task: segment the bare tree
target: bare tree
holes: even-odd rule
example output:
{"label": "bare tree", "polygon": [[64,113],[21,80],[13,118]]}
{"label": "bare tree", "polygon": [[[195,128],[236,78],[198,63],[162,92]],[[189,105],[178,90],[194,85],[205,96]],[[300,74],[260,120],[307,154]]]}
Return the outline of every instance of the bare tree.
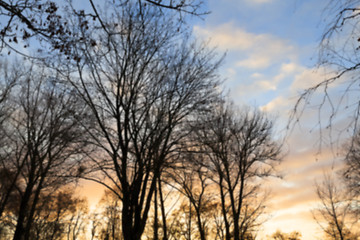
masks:
{"label": "bare tree", "polygon": [[87,227],[89,223],[88,219],[89,215],[88,203],[86,198],[77,197],[73,195],[70,199],[71,207],[72,211],[68,214],[67,215],[64,222],[66,238],[68,240],[73,240],[88,239],[86,238],[85,238],[87,231]]}
{"label": "bare tree", "polygon": [[353,239],[358,239],[349,231],[355,222],[352,216],[353,207],[351,199],[345,189],[340,188],[333,178],[329,175],[325,174],[324,179],[320,184],[316,182],[316,192],[321,204],[313,213],[315,219],[323,230],[327,238],[336,240]]}
{"label": "bare tree", "polygon": [[18,173],[14,172],[12,169],[8,169],[5,161],[4,160],[6,155],[4,149],[6,145],[5,128],[6,123],[14,110],[9,103],[10,99],[10,94],[16,83],[16,81],[22,77],[24,73],[18,69],[10,67],[7,62],[2,61],[0,64],[0,72],[1,76],[0,81],[0,142],[0,205],[0,220],[5,210],[6,205],[14,199],[15,186],[17,183],[17,177]]}
{"label": "bare tree", "polygon": [[263,114],[256,111],[243,111],[240,114],[229,107],[224,105],[217,105],[212,116],[205,116],[196,127],[197,138],[200,145],[200,150],[208,158],[203,163],[208,169],[214,173],[213,180],[217,183],[220,193],[221,203],[226,233],[226,239],[246,239],[247,235],[253,231],[256,226],[256,221],[262,213],[264,208],[263,201],[256,203],[257,195],[259,191],[259,183],[255,180],[271,175],[274,169],[273,168],[280,160],[280,145],[272,139],[272,122],[266,118]]}
{"label": "bare tree", "polygon": [[43,68],[32,65],[24,68],[25,75],[18,79],[18,87],[10,99],[9,103],[14,110],[11,115],[2,125],[2,135],[4,143],[2,147],[1,162],[2,170],[15,176],[13,180],[17,201],[13,203],[13,211],[16,217],[16,228],[13,239],[29,239],[37,204],[42,193],[66,184],[72,179],[63,177],[77,171],[79,159],[86,143],[84,132],[72,112],[77,112],[76,117],[80,117],[84,108],[77,103],[76,97],[71,95],[66,89],[62,89],[55,84],[56,76],[52,76]]}
{"label": "bare tree", "polygon": [[218,93],[216,89],[218,82],[215,72],[219,63],[214,57],[212,52],[207,51],[206,47],[181,41],[182,33],[177,31],[176,20],[167,17],[147,5],[137,2],[127,8],[112,5],[117,11],[107,19],[102,19],[108,28],[105,32],[102,28],[95,29],[92,35],[97,37],[95,46],[84,34],[84,41],[79,43],[76,50],[81,58],[76,64],[76,71],[65,75],[69,69],[62,68],[59,71],[67,82],[71,85],[89,108],[94,120],[95,129],[90,131],[92,144],[99,149],[97,157],[93,157],[93,169],[101,171],[103,175],[95,174],[86,178],[104,185],[122,200],[122,231],[125,239],[140,239],[146,224],[151,203],[157,182],[164,168],[168,166],[178,143],[188,132],[185,127],[186,120],[196,112],[206,109]]}

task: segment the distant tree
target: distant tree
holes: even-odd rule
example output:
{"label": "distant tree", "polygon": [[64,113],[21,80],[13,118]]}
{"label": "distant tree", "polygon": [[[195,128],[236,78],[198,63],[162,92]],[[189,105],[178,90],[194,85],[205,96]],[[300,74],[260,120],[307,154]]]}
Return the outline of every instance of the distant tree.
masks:
{"label": "distant tree", "polygon": [[194,215],[193,214],[194,210],[191,204],[187,198],[179,198],[179,205],[172,211],[170,216],[168,219],[168,239],[171,240],[180,239],[185,240],[189,240],[193,239],[193,237],[196,231],[193,229],[195,229],[192,225],[194,219]]}
{"label": "distant tree", "polygon": [[318,197],[321,202],[320,206],[313,212],[313,216],[319,225],[323,230],[325,234],[328,239],[340,240],[351,239],[357,239],[350,236],[354,236],[349,230],[355,222],[352,215],[353,207],[352,201],[347,192],[346,189],[339,187],[339,183],[336,183],[333,178],[329,175],[325,174],[324,179],[320,184],[318,182],[316,185],[316,192]]}
{"label": "distant tree", "polygon": [[74,190],[65,189],[59,191],[55,194],[48,194],[41,196],[37,205],[32,228],[31,227],[30,239],[39,240],[60,240],[64,239],[71,240],[80,240],[80,236],[85,234],[85,219],[87,212],[87,204],[85,199],[74,196]]}
{"label": "distant tree", "polygon": [[66,240],[83,240],[87,239],[87,234],[88,230],[87,228],[89,224],[89,212],[88,203],[86,198],[84,198],[73,196],[73,197],[69,199],[73,200],[71,202],[74,207],[72,207],[72,211],[66,216],[64,226],[65,228]]}
{"label": "distant tree", "polygon": [[[229,106],[218,104],[212,114],[205,115],[195,127],[196,137],[199,143],[198,150],[207,157],[197,164],[202,164],[213,173],[212,179],[218,186],[226,232],[226,239],[234,238],[235,240],[244,239],[258,226],[256,223],[263,212],[264,208],[264,200],[258,195],[260,186],[255,180],[274,174],[274,166],[281,161],[280,152],[280,146],[276,141],[272,139],[272,133],[273,123],[260,112],[245,109],[241,112],[237,112]],[[231,222],[233,230],[231,232]]]}
{"label": "distant tree", "polygon": [[347,145],[346,144],[345,150],[346,154],[345,159],[345,167],[344,172],[345,182],[347,183],[350,192],[355,198],[360,196],[360,131],[358,131],[354,137],[352,139],[351,143]]}
{"label": "distant tree", "polygon": [[301,240],[301,239],[302,234],[296,231],[292,232],[287,234],[288,233],[283,233],[279,230],[276,231],[276,232],[271,235],[271,238],[275,240]]}
{"label": "distant tree", "polygon": [[101,236],[101,239],[114,240],[122,240],[121,221],[121,202],[118,196],[109,190],[105,190],[102,198],[99,204],[102,210],[101,215],[102,220],[101,225],[99,236]]}
{"label": "distant tree", "polygon": [[222,211],[222,207],[220,203],[220,202],[217,201],[215,205],[213,205],[212,213],[213,221],[214,222],[211,230],[215,240],[221,240],[226,239],[225,224]]}
{"label": "distant tree", "polygon": [[196,154],[186,153],[184,159],[183,166],[177,166],[177,168],[172,171],[171,175],[173,180],[177,185],[172,185],[177,188],[179,192],[187,198],[190,204],[189,211],[192,207],[194,210],[194,216],[198,231],[201,240],[206,240],[209,233],[208,226],[207,226],[213,205],[212,199],[213,200],[212,193],[208,191],[211,182],[207,175],[207,169],[202,166],[197,164],[198,160],[196,161],[192,158],[196,158],[198,156]]}
{"label": "distant tree", "polygon": [[90,240],[99,239],[100,237],[100,232],[99,232],[102,227],[103,222],[102,221],[102,214],[97,212],[98,211],[91,211],[93,212],[89,215],[89,219],[90,223],[89,225],[90,235]]}

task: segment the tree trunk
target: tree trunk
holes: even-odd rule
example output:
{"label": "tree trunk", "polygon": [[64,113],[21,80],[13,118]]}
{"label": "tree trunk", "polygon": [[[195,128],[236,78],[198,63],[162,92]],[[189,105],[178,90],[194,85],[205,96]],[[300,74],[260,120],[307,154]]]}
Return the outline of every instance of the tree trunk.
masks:
{"label": "tree trunk", "polygon": [[47,173],[48,167],[42,177],[41,175],[40,181],[36,189],[29,214],[25,229],[24,233],[25,239],[26,240],[30,239],[30,232],[33,222],[36,206],[38,202],[41,190],[42,190],[43,183],[45,179],[46,171]]}
{"label": "tree trunk", "polygon": [[14,235],[13,240],[25,240],[24,237],[25,228],[24,226],[29,219],[26,219],[26,215],[28,211],[28,206],[30,199],[30,198],[32,191],[32,186],[28,185],[23,196],[21,200],[21,204],[18,213],[18,217],[15,231]]}
{"label": "tree trunk", "polygon": [[196,208],[197,220],[198,229],[199,231],[201,240],[206,240],[204,229],[202,225],[201,217],[201,213],[199,208]]}
{"label": "tree trunk", "polygon": [[191,222],[192,216],[191,203],[189,199],[189,215],[188,230],[188,240],[191,240],[191,228],[192,220]]}
{"label": "tree trunk", "polygon": [[219,186],[220,190],[221,204],[222,210],[225,226],[226,236],[226,240],[230,240],[231,238],[230,229],[230,225],[227,219],[227,215],[225,203],[225,195],[224,190],[222,184],[222,178],[220,178]]}
{"label": "tree trunk", "polygon": [[158,214],[157,197],[157,188],[155,188],[154,197],[154,219],[153,232],[154,230],[153,236],[153,240],[158,240]]}
{"label": "tree trunk", "polygon": [[168,239],[167,234],[167,229],[166,214],[165,209],[163,196],[162,193],[161,180],[159,177],[158,182],[158,184],[160,200],[161,212],[162,216],[163,228],[163,240],[167,240]]}

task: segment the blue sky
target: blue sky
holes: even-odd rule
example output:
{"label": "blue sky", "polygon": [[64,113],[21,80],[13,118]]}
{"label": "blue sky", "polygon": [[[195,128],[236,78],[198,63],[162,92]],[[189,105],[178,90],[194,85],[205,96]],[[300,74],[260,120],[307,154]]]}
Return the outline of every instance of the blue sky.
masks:
{"label": "blue sky", "polygon": [[321,17],[327,1],[273,0],[227,0],[219,1],[209,0],[208,7],[212,13],[204,18],[205,20],[195,22],[194,31],[197,36],[206,39],[210,38],[213,45],[223,52],[227,53],[222,70],[222,76],[227,79],[227,88],[232,89],[231,93],[235,100],[261,106],[288,90],[296,73],[303,72],[302,67],[310,69],[315,65],[317,55],[316,51],[323,28]]}
{"label": "blue sky", "polygon": [[[221,52],[226,52],[225,60],[220,72],[222,77],[226,79],[225,88],[237,105],[246,104],[257,107],[277,118],[277,129],[280,131],[286,127],[289,114],[293,108],[298,95],[306,88],[315,84],[331,74],[331,70],[316,66],[320,40],[325,27],[326,14],[324,12],[329,0],[208,0],[207,7],[212,12],[201,20],[193,20],[193,32],[198,38],[206,40],[210,39],[210,46],[215,47]],[[329,146],[325,144],[319,149],[319,130],[317,126],[319,116],[317,108],[310,107],[303,115],[300,123],[291,134],[284,146],[284,150],[287,154],[282,164],[279,168],[280,172],[286,176],[282,179],[269,179],[266,184],[268,188],[272,190],[272,198],[269,202],[269,213],[272,217],[265,225],[259,236],[262,238],[278,229],[284,232],[301,231],[304,240],[321,239],[323,235],[312,216],[311,212],[318,204],[315,193],[314,183],[322,178],[323,173],[329,171],[334,172],[341,167],[339,159]],[[314,106],[316,101],[320,95],[314,95]],[[327,112],[326,105],[323,113]],[[324,140],[330,142],[330,138]]]}

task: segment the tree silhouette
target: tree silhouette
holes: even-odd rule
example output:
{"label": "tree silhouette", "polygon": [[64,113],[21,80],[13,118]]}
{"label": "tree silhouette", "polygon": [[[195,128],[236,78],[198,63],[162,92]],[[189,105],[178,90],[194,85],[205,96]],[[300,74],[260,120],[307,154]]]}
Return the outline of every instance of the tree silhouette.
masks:
{"label": "tree silhouette", "polygon": [[349,239],[357,239],[357,237],[354,238],[352,234],[349,230],[349,227],[353,225],[352,212],[352,202],[346,190],[347,189],[341,189],[335,181],[331,176],[324,174],[324,180],[319,184],[318,182],[316,185],[316,192],[321,204],[313,213],[315,219],[323,230],[325,234],[328,239],[340,240]]}
{"label": "tree silhouette", "polygon": [[[273,168],[280,160],[280,147],[276,141],[272,140],[272,122],[266,118],[263,114],[256,111],[251,112],[247,109],[239,113],[234,110],[229,106],[220,104],[215,107],[215,110],[212,115],[205,115],[205,118],[200,120],[200,124],[195,126],[196,130],[197,140],[199,143],[199,151],[203,153],[207,159],[197,164],[204,164],[208,169],[214,173],[212,179],[219,187],[223,215],[226,233],[226,239],[245,239],[252,231],[257,226],[256,221],[263,212],[264,206],[262,198],[258,196],[259,188],[259,184],[254,181],[254,179],[268,176],[273,173]],[[231,221],[234,229],[231,231]]]}
{"label": "tree silhouette", "polygon": [[[77,44],[76,50],[81,58],[76,65],[76,71],[68,73],[68,62],[58,71],[82,99],[82,102],[88,106],[94,119],[94,129],[90,130],[92,144],[98,148],[98,155],[93,157],[92,168],[99,172],[85,178],[102,184],[113,191],[122,200],[122,228],[124,239],[140,239],[145,227],[157,181],[176,148],[177,143],[189,132],[185,127],[186,120],[194,113],[205,109],[218,93],[215,91],[218,81],[215,72],[218,66],[218,60],[214,60],[213,53],[206,50],[206,47],[179,41],[183,34],[177,31],[177,23],[152,8],[139,2],[125,8],[112,5],[117,11],[109,19],[102,18],[107,27],[106,32],[102,28],[96,29],[90,34],[97,37],[96,46],[84,35],[84,41]],[[82,35],[81,28],[78,32]]]}
{"label": "tree silhouette", "polygon": [[121,223],[121,202],[117,195],[116,195],[112,192],[108,190],[105,190],[102,198],[100,202],[100,206],[101,205],[103,210],[101,214],[102,218],[102,227],[100,231],[100,234],[101,238],[111,240],[120,240],[124,238],[122,238]]}
{"label": "tree silhouette", "polygon": [[345,163],[344,178],[349,188],[350,193],[356,198],[356,197],[360,196],[360,132],[356,132],[358,133],[353,137],[351,142],[346,146],[345,147],[345,152],[347,153],[345,157]]}
{"label": "tree silhouette", "polygon": [[25,66],[22,71],[26,72],[17,81],[17,86],[9,100],[9,105],[13,109],[9,118],[3,122],[1,130],[3,145],[0,159],[3,172],[13,175],[13,179],[7,178],[15,190],[16,200],[12,202],[12,209],[16,218],[16,228],[13,239],[28,239],[39,199],[43,193],[54,191],[72,180],[69,176],[77,171],[78,163],[81,159],[81,154],[85,151],[86,137],[82,128],[74,117],[73,112],[77,112],[78,119],[86,110],[78,105],[76,97],[71,95],[66,89],[62,89],[54,83],[55,77],[46,72],[44,68],[33,65]]}
{"label": "tree silhouette", "polygon": [[24,73],[18,69],[15,68],[8,65],[8,63],[3,61],[4,62],[0,62],[0,73],[1,71],[0,86],[1,89],[0,96],[0,150],[1,148],[0,157],[0,220],[2,216],[8,203],[13,201],[16,197],[15,190],[15,186],[17,185],[19,172],[14,171],[14,169],[9,168],[6,160],[6,152],[1,149],[5,149],[7,144],[5,134],[6,123],[9,119],[14,109],[11,107],[10,100],[10,94],[15,85],[17,80],[23,77]]}

